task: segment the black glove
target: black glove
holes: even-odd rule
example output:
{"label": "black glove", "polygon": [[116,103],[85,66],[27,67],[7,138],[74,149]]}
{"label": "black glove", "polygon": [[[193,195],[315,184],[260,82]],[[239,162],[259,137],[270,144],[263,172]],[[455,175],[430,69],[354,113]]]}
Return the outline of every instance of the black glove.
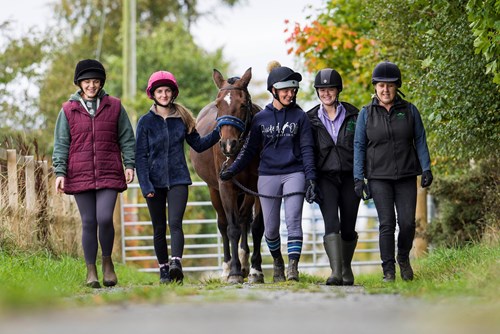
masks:
{"label": "black glove", "polygon": [[427,171],[423,171],[421,179],[421,187],[424,188],[428,187],[432,184],[433,178],[432,172],[429,170],[425,170]]}
{"label": "black glove", "polygon": [[371,193],[368,186],[363,180],[355,179],[355,185],[354,190],[357,196],[364,200],[367,200],[371,198]]}
{"label": "black glove", "polygon": [[230,180],[234,175],[235,174],[231,171],[227,170],[221,170],[219,175],[221,180],[224,181]]}
{"label": "black glove", "polygon": [[316,184],[314,180],[308,180],[309,184],[307,187],[305,195],[305,198],[308,203],[313,203],[316,199],[317,201]]}

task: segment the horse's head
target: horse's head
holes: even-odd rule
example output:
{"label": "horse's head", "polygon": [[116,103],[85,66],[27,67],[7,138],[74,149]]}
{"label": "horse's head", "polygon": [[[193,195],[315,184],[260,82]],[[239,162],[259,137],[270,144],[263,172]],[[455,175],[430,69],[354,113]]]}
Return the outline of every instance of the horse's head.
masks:
{"label": "horse's head", "polygon": [[248,92],[247,87],[251,79],[251,68],[248,68],[241,78],[230,78],[225,80],[222,75],[218,70],[214,69],[213,78],[215,83],[219,90],[215,103],[218,110],[217,115],[217,121],[220,127],[220,144],[222,153],[228,157],[237,155],[249,130],[253,114],[251,98]]}

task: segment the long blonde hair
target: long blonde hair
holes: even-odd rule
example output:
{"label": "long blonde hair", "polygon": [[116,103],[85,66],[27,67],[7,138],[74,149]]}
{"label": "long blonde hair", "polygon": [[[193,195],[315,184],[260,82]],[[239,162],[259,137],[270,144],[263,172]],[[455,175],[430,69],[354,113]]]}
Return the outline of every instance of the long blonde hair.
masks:
{"label": "long blonde hair", "polygon": [[174,113],[178,113],[180,117],[184,123],[187,129],[188,134],[192,132],[195,128],[196,124],[196,121],[191,111],[184,106],[178,103],[175,102],[171,104],[174,109]]}

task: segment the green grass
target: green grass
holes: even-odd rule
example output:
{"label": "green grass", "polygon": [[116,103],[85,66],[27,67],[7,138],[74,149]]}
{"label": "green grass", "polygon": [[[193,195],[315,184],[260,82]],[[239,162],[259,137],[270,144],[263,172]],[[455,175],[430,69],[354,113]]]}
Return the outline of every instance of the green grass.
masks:
{"label": "green grass", "polygon": [[[252,287],[249,292],[241,293],[242,285],[228,285],[218,279],[211,278],[202,281],[186,278],[184,284],[159,285],[157,274],[144,273],[120,264],[115,265],[120,284],[113,288],[91,289],[84,285],[86,270],[84,260],[65,256],[56,257],[47,252],[27,253],[8,253],[0,251],[0,311],[13,311],[22,309],[131,303],[201,302],[207,301],[216,302],[239,300],[243,299],[254,300],[259,298],[256,292],[268,289],[295,292],[315,292],[322,291],[325,278],[301,273],[301,282],[285,282],[277,284],[268,283]],[[455,298],[468,299],[490,304],[497,304],[500,299],[500,246],[477,245],[459,249],[437,249],[425,258],[412,262],[415,272],[415,280],[411,282],[404,282],[398,277],[395,283],[382,283],[381,273],[358,275],[355,284],[363,286],[368,293],[398,294],[428,299],[449,300]]]}
{"label": "green grass", "polygon": [[415,296],[430,299],[436,299],[460,297],[466,297],[477,301],[496,302],[500,299],[500,246],[473,245],[458,249],[437,249],[431,252],[429,256],[412,262],[415,273],[415,279],[410,282],[402,281],[398,276],[395,283],[382,283],[381,278],[381,273],[377,275],[360,275],[355,282],[364,286],[367,292],[374,293],[396,293],[408,296]]}

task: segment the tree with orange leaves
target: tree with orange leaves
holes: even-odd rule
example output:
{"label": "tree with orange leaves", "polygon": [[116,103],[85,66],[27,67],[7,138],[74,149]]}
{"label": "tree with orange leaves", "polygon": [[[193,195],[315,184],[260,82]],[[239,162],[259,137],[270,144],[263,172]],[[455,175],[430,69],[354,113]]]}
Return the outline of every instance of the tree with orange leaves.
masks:
{"label": "tree with orange leaves", "polygon": [[[288,49],[288,53],[303,59],[306,70],[312,73],[327,67],[333,68],[340,72],[348,88],[346,92],[354,103],[361,105],[368,100],[371,89],[371,69],[378,60],[378,45],[376,41],[367,37],[373,26],[372,20],[366,18],[363,12],[363,0],[331,0],[326,2],[326,8],[322,9],[320,15],[313,21],[302,26],[298,22],[284,31],[291,34],[285,41],[293,45]],[[291,25],[287,20],[286,24]]]}

